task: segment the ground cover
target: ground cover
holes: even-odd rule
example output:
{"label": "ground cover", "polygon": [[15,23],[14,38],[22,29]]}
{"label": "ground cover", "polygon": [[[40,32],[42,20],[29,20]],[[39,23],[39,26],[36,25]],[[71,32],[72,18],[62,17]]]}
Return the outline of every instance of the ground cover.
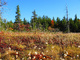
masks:
{"label": "ground cover", "polygon": [[40,59],[45,60],[77,60],[75,59],[80,60],[80,33],[67,33],[69,34],[65,33],[61,33],[47,32],[2,32],[4,31],[0,32],[0,59],[5,60],[16,60],[14,59],[21,60],[42,60]]}

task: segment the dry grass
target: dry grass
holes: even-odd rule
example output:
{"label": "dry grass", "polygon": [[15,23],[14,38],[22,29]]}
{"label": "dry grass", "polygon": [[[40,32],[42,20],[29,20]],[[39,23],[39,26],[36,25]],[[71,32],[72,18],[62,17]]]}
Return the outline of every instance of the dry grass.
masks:
{"label": "dry grass", "polygon": [[[80,60],[80,33],[67,33],[69,34],[65,33],[66,34],[59,32],[61,33],[57,33],[51,32],[53,33],[49,32],[3,32],[1,33],[0,34],[0,41],[1,39],[0,46],[1,47],[0,50],[1,54],[0,55],[1,59],[5,60],[5,58],[6,60],[8,55],[9,59],[9,60],[12,59],[10,60],[14,59],[12,60],[18,59],[18,60],[22,59],[25,60],[23,59],[27,60],[31,59],[32,60],[37,59],[39,60],[39,58],[44,60],[48,59],[48,60],[50,59],[55,60],[59,60],[63,59],[68,60]],[[19,53],[17,59],[16,56],[15,52],[12,51],[15,51]],[[9,46],[11,49],[11,51],[9,51]],[[6,52],[10,53],[11,54],[6,54]],[[42,55],[44,57],[39,57]],[[30,56],[32,55],[33,57]]]}

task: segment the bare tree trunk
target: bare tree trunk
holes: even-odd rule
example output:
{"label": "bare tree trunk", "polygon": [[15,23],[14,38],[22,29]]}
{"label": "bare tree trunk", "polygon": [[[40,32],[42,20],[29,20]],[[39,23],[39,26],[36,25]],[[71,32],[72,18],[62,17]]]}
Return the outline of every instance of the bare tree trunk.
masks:
{"label": "bare tree trunk", "polygon": [[67,21],[67,33],[71,32],[70,31],[69,25],[68,14],[68,9],[66,5],[66,9]]}

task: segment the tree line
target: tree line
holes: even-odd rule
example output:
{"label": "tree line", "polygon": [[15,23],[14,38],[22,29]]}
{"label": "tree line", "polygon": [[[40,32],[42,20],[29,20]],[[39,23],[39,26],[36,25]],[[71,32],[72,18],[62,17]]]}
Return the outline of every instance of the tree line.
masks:
{"label": "tree line", "polygon": [[[3,30],[8,30],[17,31],[15,30],[20,31],[25,31],[36,30],[37,29],[43,31],[58,31],[67,32],[68,31],[67,27],[67,17],[66,19],[64,15],[63,19],[60,19],[58,16],[56,20],[53,16],[53,19],[52,19],[47,16],[42,15],[44,16],[42,17],[41,17],[37,15],[35,9],[32,13],[33,15],[30,22],[26,22],[28,21],[24,18],[22,22],[22,19],[19,17],[21,16],[19,6],[18,4],[16,10],[15,22],[9,21],[7,23],[6,19],[2,19],[0,16],[0,21],[1,25],[0,29]],[[70,18],[68,21],[69,22],[69,26],[70,32],[80,32],[80,19],[77,18],[77,16],[76,14],[74,19]]]}

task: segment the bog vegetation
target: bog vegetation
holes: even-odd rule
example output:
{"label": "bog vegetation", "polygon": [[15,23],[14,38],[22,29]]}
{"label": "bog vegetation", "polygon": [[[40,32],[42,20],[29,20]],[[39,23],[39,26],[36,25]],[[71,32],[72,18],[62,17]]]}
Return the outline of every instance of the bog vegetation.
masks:
{"label": "bog vegetation", "polygon": [[68,34],[58,33],[42,32],[35,32],[37,33],[33,32],[25,32],[27,33],[23,32],[15,32],[17,33],[11,32],[3,32],[3,30],[0,34],[0,59],[5,60],[16,60],[14,59],[21,60],[42,60],[40,59],[45,60],[52,60],[50,59],[55,60],[80,60],[80,42],[79,44],[80,40],[80,36],[79,38],[80,34],[78,33],[70,33]]}
{"label": "bog vegetation", "polygon": [[67,26],[69,22],[69,28],[70,32],[80,32],[80,19],[77,18],[77,15],[75,15],[74,21],[71,17],[67,22],[67,17],[66,19],[64,15],[63,19],[60,19],[58,16],[56,20],[53,16],[53,19],[52,19],[47,16],[42,15],[44,16],[42,17],[41,17],[37,15],[35,10],[32,12],[33,16],[31,17],[31,21],[29,22],[24,18],[25,19],[20,19],[21,14],[20,13],[19,4],[16,9],[16,11],[15,22],[10,21],[6,21],[6,19],[2,19],[0,16],[0,21],[1,25],[0,26],[0,30],[5,30],[10,31],[8,30],[17,31],[30,31],[35,30],[48,31],[52,31],[59,32],[57,31],[67,32],[68,31]]}

